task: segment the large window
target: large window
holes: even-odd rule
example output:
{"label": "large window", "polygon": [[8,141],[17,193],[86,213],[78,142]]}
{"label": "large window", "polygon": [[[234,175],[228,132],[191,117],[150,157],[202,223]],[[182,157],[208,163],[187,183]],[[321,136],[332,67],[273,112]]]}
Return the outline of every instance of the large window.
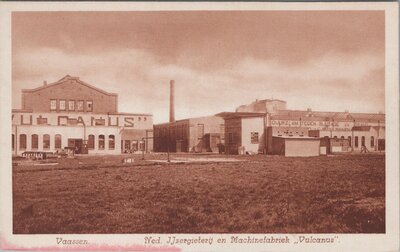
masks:
{"label": "large window", "polygon": [[25,150],[27,146],[27,139],[26,134],[20,134],[19,137],[19,147],[21,150]]}
{"label": "large window", "polygon": [[374,136],[371,136],[370,145],[371,149],[372,148],[375,146],[374,141]]}
{"label": "large window", "polygon": [[50,149],[50,135],[46,134],[44,135],[43,136],[43,149]]}
{"label": "large window", "polygon": [[60,100],[59,103],[59,109],[63,111],[67,110],[66,109],[66,100]]}
{"label": "large window", "polygon": [[361,139],[361,146],[365,146],[365,136],[362,136]]}
{"label": "large window", "polygon": [[75,101],[73,100],[69,100],[68,103],[68,110],[71,111],[75,111]]}
{"label": "large window", "polygon": [[358,136],[355,136],[354,139],[354,144],[357,149],[358,147]]}
{"label": "large window", "polygon": [[55,137],[55,149],[61,149],[62,143],[61,135],[60,134],[56,134]]}
{"label": "large window", "polygon": [[33,134],[31,137],[31,148],[34,149],[38,149],[38,136],[37,134]]}
{"label": "large window", "polygon": [[88,138],[88,149],[94,149],[95,145],[94,147],[95,143],[95,136],[93,135],[89,135]]}
{"label": "large window", "polygon": [[351,136],[348,137],[349,143],[350,148],[352,145],[352,141]]}
{"label": "large window", "polygon": [[53,99],[51,100],[50,101],[50,110],[55,111],[57,108],[57,100]]}
{"label": "large window", "polygon": [[251,142],[252,144],[256,144],[259,143],[259,133],[257,132],[251,132]]}
{"label": "large window", "polygon": [[115,147],[115,136],[113,135],[109,135],[109,149],[114,149]]}
{"label": "large window", "polygon": [[98,144],[98,149],[103,150],[105,147],[105,136],[103,135],[99,135]]}
{"label": "large window", "polygon": [[86,101],[86,111],[88,112],[92,112],[93,110],[93,101]]}

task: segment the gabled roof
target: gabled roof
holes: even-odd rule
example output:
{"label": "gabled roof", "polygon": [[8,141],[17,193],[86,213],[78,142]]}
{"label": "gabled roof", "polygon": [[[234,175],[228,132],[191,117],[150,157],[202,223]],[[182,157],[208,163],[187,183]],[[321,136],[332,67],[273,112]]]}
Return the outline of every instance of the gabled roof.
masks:
{"label": "gabled roof", "polygon": [[97,91],[102,93],[106,95],[115,96],[117,96],[118,95],[114,93],[110,93],[98,88],[80,80],[79,77],[72,77],[69,75],[67,75],[65,76],[56,82],[45,85],[32,89],[22,89],[22,92],[34,92],[48,88],[53,87],[60,84],[64,83],[66,81],[71,80],[75,80],[80,84],[85,86],[89,88]]}

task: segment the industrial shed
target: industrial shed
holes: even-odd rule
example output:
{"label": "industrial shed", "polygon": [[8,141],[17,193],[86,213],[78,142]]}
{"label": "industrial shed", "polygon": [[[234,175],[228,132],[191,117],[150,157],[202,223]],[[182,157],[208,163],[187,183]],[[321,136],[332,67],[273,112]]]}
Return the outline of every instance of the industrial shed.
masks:
{"label": "industrial shed", "polygon": [[289,137],[284,136],[280,137],[272,137],[272,146],[271,153],[275,155],[283,155],[289,157],[302,157],[319,156],[320,152],[320,140],[315,138],[309,137]]}

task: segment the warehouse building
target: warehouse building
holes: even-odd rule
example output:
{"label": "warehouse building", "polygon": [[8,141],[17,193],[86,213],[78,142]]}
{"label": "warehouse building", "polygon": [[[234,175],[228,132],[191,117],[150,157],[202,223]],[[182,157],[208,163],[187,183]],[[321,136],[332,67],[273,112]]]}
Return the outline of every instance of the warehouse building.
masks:
{"label": "warehouse building", "polygon": [[364,113],[334,112],[321,112],[308,109],[303,111],[299,110],[286,110],[286,101],[267,99],[265,100],[257,100],[248,105],[243,105],[237,108],[235,112],[224,112],[216,115],[225,119],[225,142],[227,154],[253,153],[282,154],[288,156],[313,156],[326,153],[360,151],[364,149],[368,151],[385,151],[385,115],[381,113]]}
{"label": "warehouse building", "polygon": [[59,152],[66,149],[73,149],[76,153],[87,154],[118,154],[138,150],[153,151],[153,119],[151,114],[125,113],[118,112],[118,95],[104,91],[84,82],[77,77],[66,76],[48,85],[45,81],[42,86],[32,89],[22,89],[21,109],[12,109],[12,145],[13,155],[20,155],[25,152]]}
{"label": "warehouse building", "polygon": [[205,117],[191,118],[160,124],[154,125],[154,151],[157,152],[219,152],[219,145],[224,143],[224,121],[222,118],[215,116],[209,116]]}

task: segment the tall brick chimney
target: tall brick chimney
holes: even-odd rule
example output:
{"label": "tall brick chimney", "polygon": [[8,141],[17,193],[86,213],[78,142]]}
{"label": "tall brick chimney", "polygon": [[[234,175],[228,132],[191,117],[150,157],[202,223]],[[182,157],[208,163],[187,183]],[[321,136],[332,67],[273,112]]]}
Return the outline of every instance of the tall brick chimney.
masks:
{"label": "tall brick chimney", "polygon": [[175,82],[176,81],[172,80],[170,82],[170,111],[169,120],[170,122],[174,122],[175,121],[174,110],[174,86]]}

